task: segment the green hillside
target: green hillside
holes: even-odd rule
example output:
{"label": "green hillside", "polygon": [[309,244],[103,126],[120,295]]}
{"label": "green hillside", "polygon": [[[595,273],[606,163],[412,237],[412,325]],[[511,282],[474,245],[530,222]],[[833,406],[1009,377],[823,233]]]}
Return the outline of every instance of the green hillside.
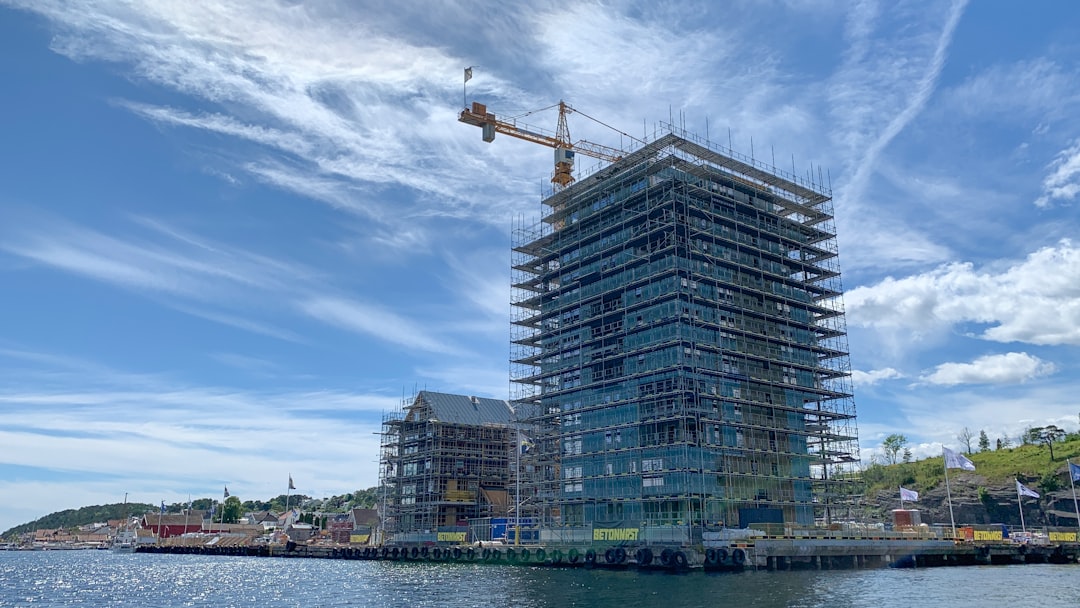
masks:
{"label": "green hillside", "polygon": [[153,509],[152,505],[137,503],[116,503],[112,504],[88,506],[77,509],[71,509],[55,512],[28,523],[10,529],[1,534],[0,538],[11,538],[26,532],[42,529],[69,529],[84,525],[111,520],[122,519],[133,514],[140,514]]}
{"label": "green hillside", "polygon": [[[12,528],[0,534],[1,539],[12,539],[23,533],[41,529],[74,528],[88,524],[123,518],[132,515],[141,515],[148,512],[155,512],[161,507],[140,503],[117,503],[106,505],[97,505],[55,512],[30,522]],[[318,509],[325,512],[346,512],[354,508],[374,508],[377,498],[377,488],[370,488],[316,501]],[[308,504],[313,498],[302,494],[294,494],[289,497],[283,494],[266,501],[256,500],[243,501],[241,508],[244,512],[255,511],[283,511],[288,497],[290,505],[296,507]],[[216,501],[210,498],[200,498],[192,501],[191,505],[193,509],[208,510]],[[174,503],[166,506],[166,513],[178,513],[187,507],[187,503]]]}
{"label": "green hillside", "polygon": [[[1072,458],[1076,464],[1080,464],[1080,434],[1070,434],[1063,441],[1054,443],[1053,448],[1054,459],[1050,459],[1050,449],[1044,444],[1028,444],[996,450],[977,451],[967,456],[975,464],[977,473],[992,484],[1009,484],[1016,477],[1027,485],[1045,492],[1051,492],[1069,485],[1066,460]],[[900,486],[922,491],[934,488],[944,483],[945,473],[942,456],[938,456],[918,461],[886,465],[880,464],[870,465],[863,473],[867,494],[884,490],[894,491]],[[954,476],[956,471],[950,471],[950,477]]]}

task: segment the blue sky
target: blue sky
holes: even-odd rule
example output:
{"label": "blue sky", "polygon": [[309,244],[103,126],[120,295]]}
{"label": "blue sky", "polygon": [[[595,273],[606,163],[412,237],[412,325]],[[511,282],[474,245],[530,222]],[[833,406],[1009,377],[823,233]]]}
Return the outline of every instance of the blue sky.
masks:
{"label": "blue sky", "polygon": [[[508,392],[509,234],[514,218],[536,218],[552,151],[505,137],[484,145],[477,129],[455,122],[462,103],[462,68],[476,65],[468,96],[507,116],[565,101],[635,136],[672,117],[741,151],[802,172],[823,167],[833,183],[863,457],[869,457],[890,432],[905,432],[919,456],[939,453],[965,426],[997,438],[1050,422],[1074,431],[1080,421],[1080,224],[1077,213],[1080,179],[1080,11],[1069,2],[970,2],[501,2],[80,2],[0,0],[0,496],[0,530],[62,508],[130,499],[150,503],[220,495],[223,484],[244,500],[282,494],[290,472],[300,492],[321,497],[376,485],[378,423],[418,388],[505,398]],[[572,115],[571,135],[618,146],[618,136]],[[554,130],[551,112],[532,115],[528,122]]]}

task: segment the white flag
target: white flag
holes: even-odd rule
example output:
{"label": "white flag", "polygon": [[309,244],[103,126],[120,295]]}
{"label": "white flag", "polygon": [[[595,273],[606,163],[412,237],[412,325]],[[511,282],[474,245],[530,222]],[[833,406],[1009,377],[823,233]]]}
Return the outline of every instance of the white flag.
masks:
{"label": "white flag", "polygon": [[464,81],[467,82],[473,77],[472,68],[471,66],[464,69]]}
{"label": "white flag", "polygon": [[974,463],[962,454],[951,450],[943,446],[943,452],[946,468],[957,468],[970,471],[976,470]]}
{"label": "white flag", "polygon": [[1035,498],[1039,498],[1040,494],[1022,484],[1016,479],[1017,493],[1022,496],[1027,496]]}
{"label": "white flag", "polygon": [[900,487],[900,497],[902,501],[909,501],[913,502],[918,501],[919,497],[918,492]]}

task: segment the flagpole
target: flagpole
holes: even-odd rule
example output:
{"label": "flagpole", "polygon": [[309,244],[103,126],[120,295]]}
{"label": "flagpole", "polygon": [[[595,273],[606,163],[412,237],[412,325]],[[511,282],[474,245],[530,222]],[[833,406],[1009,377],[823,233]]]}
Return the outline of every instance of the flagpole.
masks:
{"label": "flagpole", "polygon": [[1073,499],[1074,499],[1074,507],[1077,517],[1077,526],[1080,530],[1080,505],[1078,505],[1073,473],[1073,464],[1071,463],[1071,459],[1067,459],[1068,476],[1069,476]]}
{"label": "flagpole", "polygon": [[189,493],[189,502],[185,511],[185,523],[183,535],[188,533],[187,527],[188,529],[188,524],[190,515],[191,505],[191,499]]}
{"label": "flagpole", "polygon": [[903,495],[904,497],[903,489],[904,488],[900,487],[900,510],[904,510],[905,506],[904,504],[904,500]]}
{"label": "flagpole", "polygon": [[1016,485],[1017,494],[1018,498],[1018,506],[1022,527],[1022,532],[1026,533],[1026,525],[1024,519],[1022,508],[1022,497],[1020,489],[1020,483],[1018,479],[1014,478]]}
{"label": "flagpole", "polygon": [[471,67],[466,68],[464,73],[463,90],[463,108],[468,108],[467,95],[467,83],[471,76],[471,71],[473,66],[469,66]]}
{"label": "flagpole", "polygon": [[515,545],[520,545],[520,508],[521,504],[520,499],[520,491],[521,459],[522,445],[520,425],[516,427],[517,442],[516,440],[515,478]]}
{"label": "flagpole", "polygon": [[287,491],[287,499],[285,507],[286,521],[287,525],[287,516],[289,509],[292,485],[291,474],[290,472],[289,477],[290,482]]}
{"label": "flagpole", "polygon": [[947,492],[947,498],[949,509],[952,532],[953,539],[956,540],[956,528],[952,504],[951,501],[951,492],[948,471],[948,463],[946,458],[944,445],[942,445],[943,464],[945,472],[945,476]]}

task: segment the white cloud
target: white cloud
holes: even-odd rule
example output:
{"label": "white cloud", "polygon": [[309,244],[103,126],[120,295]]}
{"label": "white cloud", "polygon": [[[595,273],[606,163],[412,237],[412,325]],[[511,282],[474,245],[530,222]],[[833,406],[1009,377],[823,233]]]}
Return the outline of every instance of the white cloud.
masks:
{"label": "white cloud", "polygon": [[959,324],[987,326],[978,337],[999,342],[1022,342],[1041,345],[1080,344],[1080,250],[1070,240],[1063,240],[1055,246],[1041,248],[1022,260],[1002,268],[988,268],[978,272],[972,264],[956,263],[942,266],[929,272],[900,279],[888,278],[874,285],[859,287],[845,295],[849,323],[885,331],[907,332],[915,341],[931,337]]}
{"label": "white cloud", "polygon": [[852,370],[851,378],[853,385],[857,387],[864,386],[871,386],[878,383],[889,380],[902,378],[905,376],[896,369],[890,367],[886,368],[868,371]]}
{"label": "white cloud", "polygon": [[1051,172],[1043,181],[1043,193],[1035,202],[1036,206],[1043,208],[1048,207],[1055,201],[1069,202],[1074,200],[1080,192],[1080,140],[1076,140],[1070,147],[1060,152],[1050,166]]}
{"label": "white cloud", "polygon": [[930,384],[952,386],[962,384],[1007,384],[1022,383],[1032,379],[1049,375],[1056,371],[1055,365],[1023,352],[981,356],[970,363],[949,362],[938,365],[933,372],[921,378]]}

